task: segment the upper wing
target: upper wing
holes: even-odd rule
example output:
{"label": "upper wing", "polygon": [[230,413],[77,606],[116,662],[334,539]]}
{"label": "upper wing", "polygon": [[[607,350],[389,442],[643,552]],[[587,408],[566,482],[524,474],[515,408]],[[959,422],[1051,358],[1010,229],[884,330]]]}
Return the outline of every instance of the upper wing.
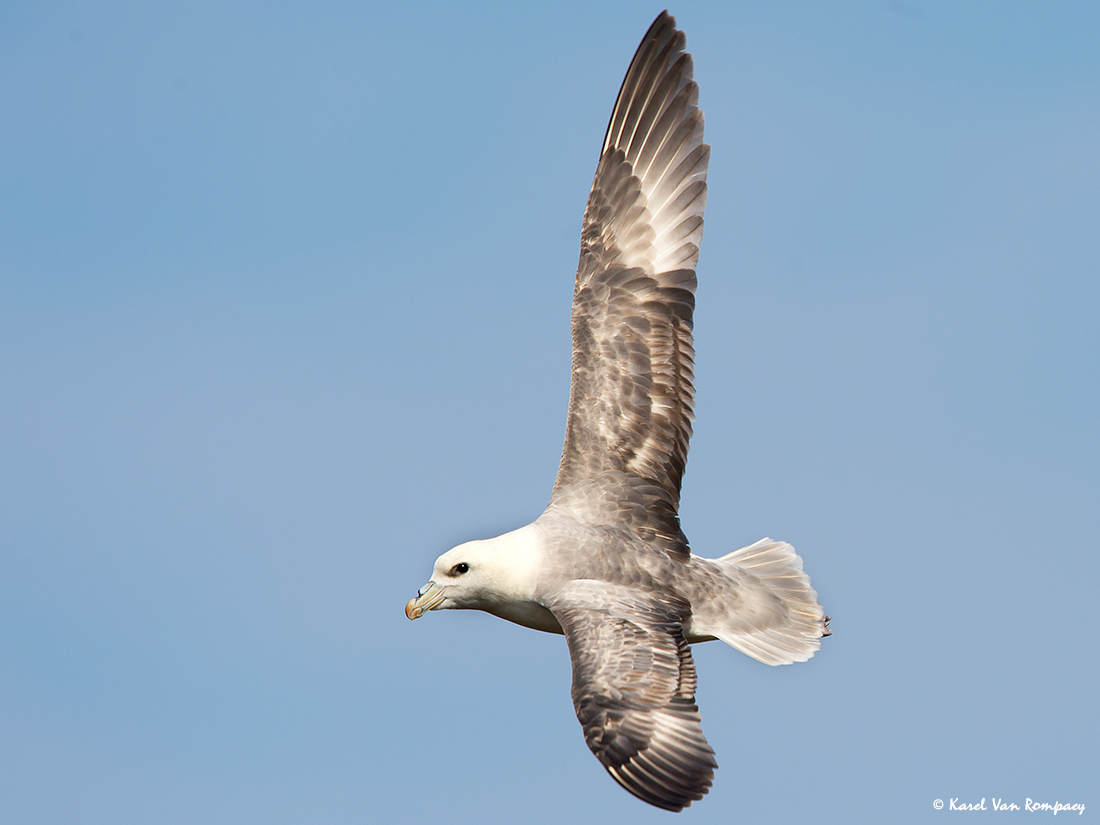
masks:
{"label": "upper wing", "polygon": [[680,626],[688,605],[655,595],[641,596],[626,587],[580,579],[567,585],[547,604],[566,635],[573,666],[572,698],[589,747],[609,772],[624,788],[648,803],[677,812],[703,796],[710,787],[716,765],[713,752],[701,730],[699,713],[694,698],[696,675],[691,655]]}
{"label": "upper wing", "polygon": [[571,392],[565,444],[554,491],[605,470],[633,473],[665,490],[676,508],[693,418],[693,365],[692,320],[696,282],[695,269],[702,232],[709,147],[703,143],[703,114],[697,107],[698,89],[692,78],[692,58],[684,52],[685,38],[666,11],[658,17],[642,41],[628,71],[615,104],[584,217],[581,250],[572,311],[573,358]]}

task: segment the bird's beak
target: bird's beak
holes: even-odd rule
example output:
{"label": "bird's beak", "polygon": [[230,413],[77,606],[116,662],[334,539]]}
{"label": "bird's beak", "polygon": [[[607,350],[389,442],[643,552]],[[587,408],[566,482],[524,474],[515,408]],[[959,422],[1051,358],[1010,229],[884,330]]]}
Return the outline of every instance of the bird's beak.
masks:
{"label": "bird's beak", "polygon": [[445,596],[446,587],[441,587],[430,580],[426,585],[419,590],[417,597],[409,601],[405,608],[406,616],[411,620],[415,620],[428,611],[439,607]]}

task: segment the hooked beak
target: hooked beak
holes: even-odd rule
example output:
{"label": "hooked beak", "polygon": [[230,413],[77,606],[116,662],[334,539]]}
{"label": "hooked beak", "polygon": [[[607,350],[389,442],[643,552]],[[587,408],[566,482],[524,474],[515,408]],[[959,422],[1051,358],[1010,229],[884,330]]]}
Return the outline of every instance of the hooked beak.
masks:
{"label": "hooked beak", "polygon": [[441,587],[430,580],[426,585],[419,590],[417,597],[409,601],[405,608],[406,616],[411,620],[415,620],[428,611],[439,607],[445,596],[446,587]]}

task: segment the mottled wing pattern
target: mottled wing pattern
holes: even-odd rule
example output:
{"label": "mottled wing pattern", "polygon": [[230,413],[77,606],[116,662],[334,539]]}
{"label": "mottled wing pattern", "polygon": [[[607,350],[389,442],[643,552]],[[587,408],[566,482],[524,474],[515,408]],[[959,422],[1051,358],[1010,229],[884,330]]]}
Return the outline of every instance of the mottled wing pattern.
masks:
{"label": "mottled wing pattern", "polygon": [[628,70],[612,114],[585,214],[572,315],[573,355],[571,392],[565,444],[554,493],[603,471],[629,473],[664,490],[673,509],[677,508],[693,418],[693,361],[692,326],[696,264],[702,232],[709,147],[703,143],[703,114],[697,107],[698,89],[692,78],[692,57],[683,51],[686,40],[669,14],[662,13],[647,32]]}
{"label": "mottled wing pattern", "polygon": [[559,622],[567,639],[573,666],[572,698],[589,747],[616,781],[646,803],[677,812],[707,794],[716,764],[713,752],[701,730],[699,712],[695,702],[696,674],[689,647],[684,639],[680,625],[690,606],[670,596],[642,592],[622,586],[588,580],[569,582],[547,605]]}

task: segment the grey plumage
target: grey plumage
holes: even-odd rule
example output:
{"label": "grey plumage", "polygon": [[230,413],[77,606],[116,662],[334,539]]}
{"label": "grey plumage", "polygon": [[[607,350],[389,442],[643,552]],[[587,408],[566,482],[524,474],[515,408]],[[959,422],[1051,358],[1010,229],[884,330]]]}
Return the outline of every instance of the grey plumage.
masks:
{"label": "grey plumage", "polygon": [[[695,668],[681,628],[691,604],[662,591],[663,580],[641,589],[606,582],[626,579],[621,556],[659,546],[665,557],[685,562],[689,551],[676,514],[693,418],[693,319],[696,265],[702,232],[709,147],[703,143],[703,120],[684,35],[664,12],[646,33],[627,72],[611,116],[583,222],[581,251],[572,312],[573,366],[566,440],[546,520],[562,509],[592,525],[613,524],[628,535],[610,537],[618,570],[600,571],[599,582],[584,578],[548,595],[548,607],[565,631],[574,668],[573,699],[589,747],[617,781],[645,802],[677,811],[707,792],[717,764],[702,731],[694,698]],[[601,512],[594,502],[611,504],[616,512]],[[652,560],[658,569],[666,566],[660,554]]]}
{"label": "grey plumage", "polygon": [[693,418],[693,319],[696,263],[702,234],[709,147],[703,143],[703,119],[684,37],[666,11],[657,17],[636,52],[613,109],[585,213],[572,313],[573,365],[565,443],[550,502],[537,521],[501,537],[457,546],[437,559],[431,580],[405,608],[411,619],[438,608],[477,608],[532,628],[566,635],[573,668],[572,697],[588,746],[621,786],[650,804],[677,812],[703,796],[711,785],[717,762],[702,730],[695,700],[696,674],[689,644],[717,638],[770,665],[806,660],[818,649],[828,621],[792,547],[766,539],[715,560],[692,555],[677,513]]}
{"label": "grey plumage", "polygon": [[712,751],[701,731],[699,712],[694,700],[696,673],[688,645],[682,633],[682,623],[691,611],[688,602],[670,594],[640,594],[631,587],[584,580],[571,582],[557,592],[548,605],[561,624],[569,644],[573,667],[572,698],[589,747],[618,783],[648,803],[676,811],[707,793],[716,765]]}
{"label": "grey plumage", "polygon": [[694,271],[702,233],[709,148],[703,141],[703,116],[697,107],[698,89],[692,78],[692,57],[683,51],[686,40],[666,11],[655,20],[634,56],[613,110],[583,221],[581,250],[572,312],[573,366],[566,440],[553,495],[579,480],[605,470],[632,473],[663,488],[673,509],[678,503],[693,418],[693,368],[692,321],[696,280]]}

